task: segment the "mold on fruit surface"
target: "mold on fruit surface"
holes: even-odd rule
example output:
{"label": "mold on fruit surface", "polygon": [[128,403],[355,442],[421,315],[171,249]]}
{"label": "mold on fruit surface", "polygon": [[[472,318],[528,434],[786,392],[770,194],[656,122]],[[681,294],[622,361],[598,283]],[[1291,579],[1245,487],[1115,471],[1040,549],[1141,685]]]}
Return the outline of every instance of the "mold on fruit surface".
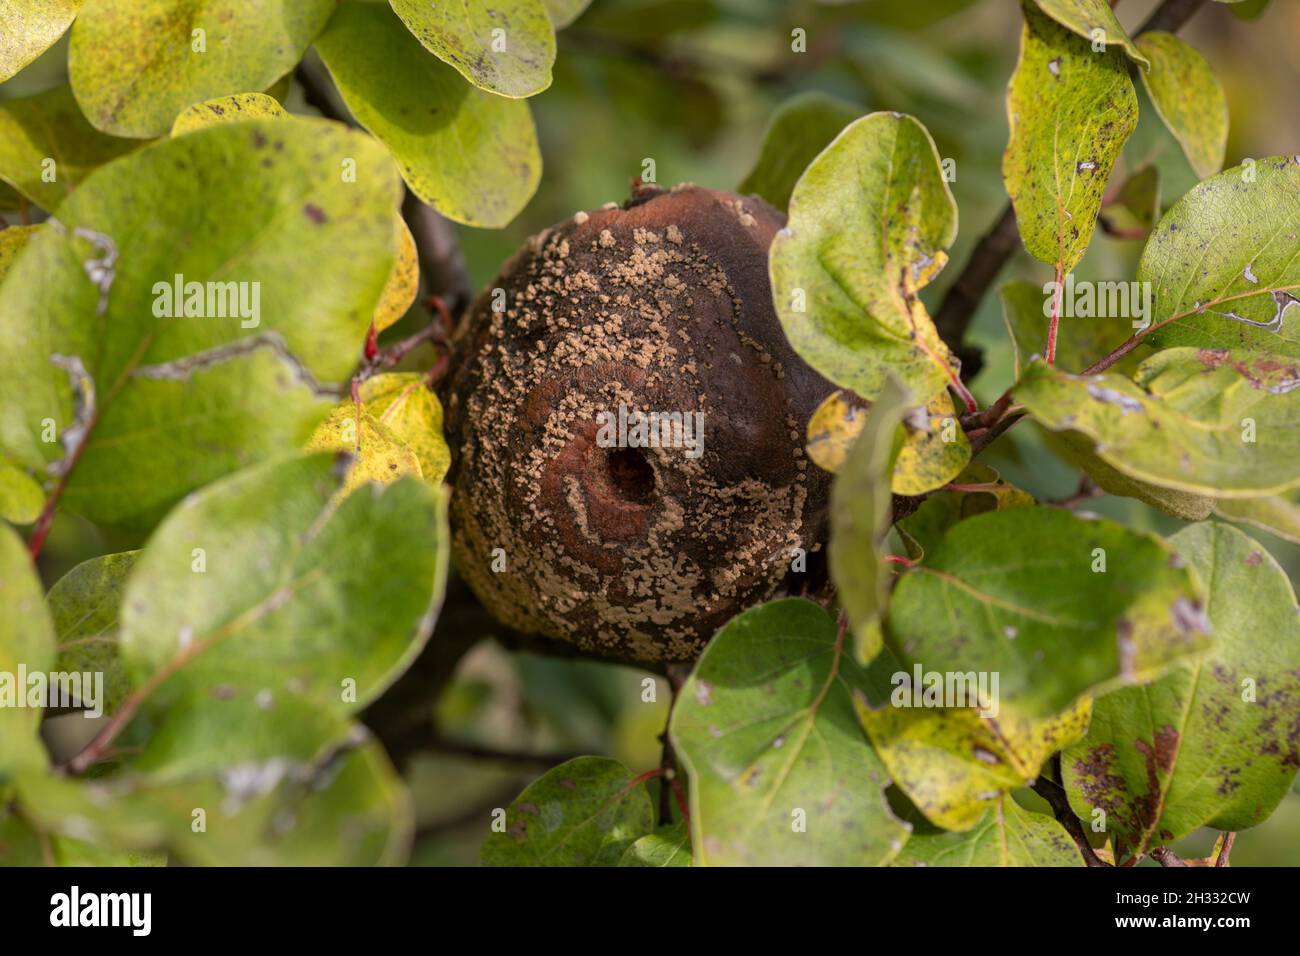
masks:
{"label": "mold on fruit surface", "polygon": [[[642,661],[685,661],[695,658],[714,631],[734,614],[782,589],[798,556],[819,550],[825,534],[829,477],[807,461],[802,440],[808,418],[833,387],[794,354],[772,309],[766,250],[784,218],[760,200],[684,185],[668,191],[640,185],[625,205],[580,214],[530,239],[479,297],[457,331],[454,365],[444,384],[451,467],[453,550],[459,571],[493,616],[515,631],[570,642],[586,653]],[[618,440],[619,409],[703,423],[700,447],[641,447]],[[693,438],[684,429],[665,432],[671,438]]]}

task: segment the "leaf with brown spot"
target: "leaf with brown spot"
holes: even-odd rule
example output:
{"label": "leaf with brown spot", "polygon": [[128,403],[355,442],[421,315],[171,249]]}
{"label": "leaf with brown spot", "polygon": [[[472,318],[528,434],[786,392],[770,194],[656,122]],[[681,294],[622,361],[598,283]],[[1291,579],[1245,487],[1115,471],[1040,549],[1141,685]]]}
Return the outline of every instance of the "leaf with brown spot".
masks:
{"label": "leaf with brown spot", "polygon": [[1094,54],[1089,42],[1043,14],[1030,0],[1022,0],[1024,19],[1020,58],[1008,88],[1007,107],[1011,131],[1002,166],[1004,181],[1014,207],[1021,238],[1031,255],[1068,273],[1078,263],[1091,240],[1100,206],[1114,163],[1137,122],[1138,104],[1123,52],[1117,48]]}
{"label": "leaf with brown spot", "polygon": [[169,134],[175,136],[220,123],[246,120],[275,118],[288,115],[280,103],[272,97],[261,93],[242,93],[212,99],[193,105],[178,115]]}
{"label": "leaf with brown spot", "polygon": [[1209,586],[1206,609],[1217,640],[1214,648],[1149,685],[1118,690],[1097,699],[1088,735],[1063,753],[1064,780],[1073,808],[1087,820],[1095,808],[1103,809],[1121,861],[1141,856],[1155,846],[1172,843],[1202,826],[1235,831],[1262,823],[1286,794],[1300,765],[1300,619],[1295,596],[1285,572],[1258,542],[1228,525],[1208,522],[1188,527],[1169,539],[1180,555]]}
{"label": "leaf with brown spot", "polygon": [[1270,355],[1176,347],[1154,354],[1140,365],[1133,380],[1116,373],[1091,376],[1071,375],[1038,362],[1028,367],[1013,392],[1038,422],[1052,431],[1078,433],[1093,442],[1093,454],[1131,479],[1196,495],[1225,498],[1266,496],[1300,487],[1300,360]]}

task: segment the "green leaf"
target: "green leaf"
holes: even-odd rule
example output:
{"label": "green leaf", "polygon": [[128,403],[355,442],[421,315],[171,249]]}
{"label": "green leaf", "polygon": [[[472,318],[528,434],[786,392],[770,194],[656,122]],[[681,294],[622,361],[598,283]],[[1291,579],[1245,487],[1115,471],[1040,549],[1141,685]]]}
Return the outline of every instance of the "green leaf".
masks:
{"label": "green leaf", "polygon": [[1122,27],[1113,11],[1109,0],[1034,0],[1042,12],[1088,41],[1102,40],[1106,45],[1118,45],[1136,62],[1149,68],[1150,64],[1144,54],[1148,52],[1132,41]]}
{"label": "green leaf", "polygon": [[0,282],[2,282],[21,250],[26,247],[31,237],[35,235],[43,229],[43,223],[38,225],[16,226],[0,229]]}
{"label": "green leaf", "polygon": [[1022,867],[1083,867],[1082,857],[1064,827],[1054,818],[1024,810],[1010,796],[999,799],[976,826],[963,833],[950,833],[933,827],[917,828],[893,866]]}
{"label": "green leaf", "polygon": [[139,557],[123,602],[121,653],[135,687],[171,674],[149,697],[150,709],[164,709],[170,701],[221,685],[227,695],[292,694],[344,712],[356,711],[384,690],[414,659],[427,638],[444,591],[447,556],[444,502],[438,489],[410,479],[337,499],[341,478],[330,454],[262,463],[200,490],[163,522]]}
{"label": "green leaf", "polygon": [[[1066,461],[1085,473],[1109,494],[1138,499],[1167,514],[1187,520],[1200,520],[1209,514],[1213,501],[1204,496],[1163,488],[1129,478],[1098,457],[1090,438],[1077,432],[1068,431],[1044,433],[1048,446]],[[1047,319],[1043,315],[1043,306],[1050,296],[1032,283],[1014,279],[1002,287],[1003,316],[1015,348],[1017,376],[1021,375],[1033,357],[1042,355],[1045,349]],[[1076,316],[1061,320],[1058,333],[1056,363],[1058,369],[1083,369],[1126,338],[1130,334],[1129,319],[1123,316]],[[1137,366],[1143,347],[1139,346],[1113,367],[1117,370],[1129,371]]]}
{"label": "green leaf", "polygon": [[[365,135],[325,121],[294,118],[225,124],[153,144],[99,170],[60,207],[58,227],[35,234],[0,288],[0,394],[0,446],[16,463],[38,472],[81,449],[63,498],[64,505],[99,523],[148,528],[186,493],[247,464],[301,445],[333,404],[357,360],[372,311],[393,265],[394,219],[402,197],[399,176],[381,146]],[[180,314],[187,295],[173,295],[177,275],[208,288],[201,316]],[[62,445],[46,442],[52,418]],[[355,162],[356,182],[344,182],[341,173]]]}
{"label": "green leaf", "polygon": [[439,484],[445,476],[450,464],[450,452],[443,435],[443,410],[435,392],[426,384],[424,376],[417,373],[388,373],[375,376],[362,384],[360,391],[363,408],[414,452],[419,461],[422,477],[431,484]]}
{"label": "green leaf", "polygon": [[[315,44],[349,109],[359,122],[390,148],[413,192],[453,221],[481,227],[500,228],[512,221],[534,194],[541,176],[541,160],[529,106],[467,86],[452,70],[430,57],[387,10],[369,3],[349,2],[342,4],[328,28]],[[446,3],[429,10],[429,17],[453,16],[455,4]],[[486,61],[495,61],[501,54],[488,54]]]}
{"label": "green leaf", "polygon": [[[970,460],[970,444],[965,432],[960,428],[953,400],[947,389],[942,389],[925,405],[908,409],[905,415],[906,436],[891,477],[892,492],[902,495],[919,495],[940,487],[957,475]],[[828,396],[809,419],[806,450],[815,464],[831,473],[838,472],[862,429],[870,403],[863,402],[851,392],[840,390]]]}
{"label": "green leaf", "polygon": [[1187,521],[1198,521],[1207,517],[1214,508],[1214,499],[1204,495],[1159,486],[1132,478],[1117,469],[1099,456],[1093,441],[1083,433],[1067,430],[1059,432],[1044,430],[1043,435],[1048,446],[1067,462],[1085,473],[1104,491],[1112,495],[1136,499],[1172,517]]}
{"label": "green leaf", "polygon": [[1089,43],[1040,13],[1028,0],[1022,0],[1025,20],[1020,57],[1008,89],[1007,104],[1011,133],[1003,159],[1003,177],[1014,207],[1021,237],[1030,254],[1068,273],[1078,263],[1091,240],[1100,206],[1115,161],[1138,120],[1138,103],[1122,51],[1113,49],[1094,54]]}
{"label": "green leaf", "polygon": [[908,827],[892,815],[882,791],[889,779],[854,718],[851,691],[867,691],[870,679],[846,651],[833,619],[820,606],[800,598],[762,604],[732,619],[710,642],[675,702],[670,731],[680,760],[690,777],[692,844],[697,865],[880,865],[894,858],[907,836]]}
{"label": "green leaf", "polygon": [[544,0],[546,8],[554,28],[558,30],[571,25],[587,8],[592,0]]}
{"label": "green leaf", "polygon": [[56,671],[103,674],[103,698],[98,702],[103,713],[110,714],[116,711],[129,692],[129,680],[119,652],[119,612],[128,576],[140,552],[131,551],[92,558],[74,567],[50,589],[47,599],[56,634],[58,653]]}
{"label": "green leaf", "polygon": [[1095,454],[1129,478],[1199,495],[1226,497],[1260,497],[1300,486],[1300,372],[1295,361],[1268,356],[1179,347],[1154,354],[1141,364],[1133,381],[1121,375],[1074,376],[1035,362],[1015,386],[1015,396],[1041,424],[1054,431],[1076,431],[1096,443]]}
{"label": "green leaf", "polygon": [[[1020,376],[1035,356],[1045,355],[1052,290],[1033,282],[1017,279],[1006,282],[1000,289],[1003,320],[1013,344],[1016,376]],[[1057,367],[1069,371],[1081,371],[1107,354],[1132,334],[1131,316],[1125,315],[1088,315],[1062,316],[1059,323],[1055,362]]]}
{"label": "green leaf", "polygon": [[20,695],[26,689],[20,679],[20,667],[26,674],[47,673],[55,659],[54,631],[36,570],[21,538],[7,525],[0,523],[0,702],[0,784],[17,771],[44,768],[48,760],[38,736],[43,707],[20,706]]}
{"label": "green leaf", "polygon": [[138,142],[107,135],[93,128],[86,120],[67,86],[61,86],[29,97],[0,100],[0,177],[41,208],[51,212],[99,166],[139,148]]}
{"label": "green leaf", "polygon": [[1146,244],[1137,272],[1137,281],[1151,283],[1153,308],[1147,340],[1158,347],[1186,345],[1207,348],[1246,349],[1300,358],[1300,258],[1295,255],[1297,220],[1300,216],[1300,161],[1293,157],[1274,157],[1246,163],[1200,183],[1169,209]]}
{"label": "green leaf", "polygon": [[759,155],[753,167],[737,189],[740,194],[759,196],[779,210],[786,210],[796,183],[811,161],[851,122],[862,115],[862,110],[854,104],[818,91],[796,94],[779,106],[768,123]]}
{"label": "green leaf", "polygon": [[907,570],[893,591],[887,628],[890,645],[906,666],[922,665],[923,671],[999,673],[1001,708],[1030,718],[1059,713],[1084,693],[1153,677],[1181,658],[1204,649],[1211,639],[1205,628],[1198,585],[1162,540],[1099,518],[1088,519],[1058,508],[1019,508],[980,514],[957,523],[921,563]]}
{"label": "green leaf", "polygon": [[409,796],[383,751],[364,728],[285,693],[264,701],[213,698],[171,710],[141,752],[115,775],[88,781],[32,774],[19,779],[18,790],[23,813],[45,831],[116,849],[171,850],[186,864],[205,866],[302,866],[394,864],[405,860],[413,830]]}
{"label": "green leaf", "polygon": [[1198,178],[1203,179],[1218,173],[1222,168],[1229,128],[1229,113],[1226,95],[1210,65],[1196,49],[1171,33],[1151,32],[1140,36],[1136,43],[1151,61],[1151,71],[1139,73],[1159,116],[1178,141]]}
{"label": "green leaf", "polygon": [[1294,491],[1282,496],[1246,499],[1227,499],[1215,503],[1214,510],[1218,515],[1230,521],[1244,523],[1274,535],[1291,543],[1300,544],[1300,492]]}
{"label": "green leaf", "polygon": [[[961,675],[960,686],[949,677],[947,686],[957,690],[957,706],[945,707],[945,674],[934,674],[937,684],[926,684],[928,676],[896,671],[892,678],[894,689],[888,702],[876,708],[861,698],[855,699],[858,717],[895,783],[930,822],[947,830],[959,831],[973,828],[1002,797],[1033,782],[1048,757],[1085,733],[1091,709],[1091,700],[1085,697],[1058,716],[1029,720],[1011,713],[999,713],[998,689],[991,674],[982,679],[973,672]],[[970,706],[980,699],[985,711]]]}
{"label": "green leaf", "polygon": [[78,102],[90,123],[102,131],[125,137],[146,138],[167,135],[178,115],[191,106],[221,96],[267,88],[292,69],[333,12],[334,0],[87,0],[72,30],[67,71]]}
{"label": "green leaf", "polygon": [[672,825],[660,828],[657,832],[638,838],[625,851],[618,865],[624,867],[687,867],[692,865],[689,831],[684,820]]}
{"label": "green leaf", "polygon": [[169,134],[175,136],[222,123],[256,119],[269,119],[288,115],[279,102],[272,97],[261,93],[241,93],[208,100],[190,107],[178,115]]}
{"label": "green leaf", "polygon": [[[402,215],[398,213],[394,218],[394,231],[397,254],[387,282],[376,306],[373,319],[375,332],[382,332],[403,317],[418,295],[419,275],[418,250]],[[277,100],[265,94],[249,93],[218,98],[193,106],[177,117],[170,135],[175,136],[223,123],[276,118],[289,116]]]}
{"label": "green leaf", "polygon": [[989,511],[1031,507],[1037,503],[1030,494],[1004,481],[996,470],[975,460],[955,478],[953,483],[963,489],[946,488],[926,497],[919,508],[895,525],[908,543],[911,557],[919,559],[936,545],[954,524],[966,518]]}
{"label": "green leaf", "polygon": [[9,212],[18,210],[22,203],[26,201],[10,186],[6,183],[0,180],[0,212]]}
{"label": "green leaf", "polygon": [[890,526],[892,497],[888,482],[903,443],[900,427],[908,400],[898,383],[890,378],[877,398],[860,436],[852,446],[832,486],[830,516],[829,571],[854,634],[854,658],[862,665],[874,658],[883,645],[881,623],[888,598],[889,579],[881,557],[881,548]]}
{"label": "green leaf", "polygon": [[52,864],[52,847],[43,846],[40,834],[24,819],[13,812],[9,805],[9,800],[4,789],[0,789],[0,867],[34,867]]}
{"label": "green leaf", "polygon": [[957,209],[941,173],[938,153],[927,130],[913,117],[895,113],[873,113],[852,123],[808,166],[791,196],[789,225],[776,236],[770,251],[770,272],[775,306],[789,340],[803,359],[832,381],[871,401],[881,390],[890,372],[915,395],[930,396],[957,379],[957,361],[939,337],[917,294],[943,266],[957,229]]}
{"label": "green leaf", "polygon": [[546,4],[541,0],[462,0],[458,3],[429,3],[424,0],[389,0],[392,8],[425,48],[457,71],[475,86],[506,97],[519,98],[536,95],[549,87],[556,53],[554,30]]}
{"label": "green leaf", "polygon": [[41,485],[26,471],[0,456],[0,518],[19,525],[28,525],[37,521],[45,502],[45,493]]}
{"label": "green leaf", "polygon": [[1232,5],[1228,8],[1233,15],[1242,20],[1249,21],[1257,19],[1268,9],[1270,0],[1218,0]]}
{"label": "green leaf", "polygon": [[1126,212],[1131,221],[1131,227],[1138,230],[1150,232],[1161,214],[1161,179],[1159,167],[1152,164],[1143,167],[1126,179],[1116,194],[1112,203],[1105,208],[1117,207]]}
{"label": "green leaf", "polygon": [[6,0],[0,7],[0,82],[7,81],[58,41],[73,21],[84,0]]}
{"label": "green leaf", "polygon": [[1073,808],[1085,818],[1102,808],[1121,862],[1183,837],[1203,825],[1231,832],[1261,823],[1287,793],[1300,762],[1294,723],[1300,708],[1300,614],[1287,574],[1259,544],[1232,527],[1212,522],[1187,527],[1170,540],[1179,553],[1209,585],[1207,611],[1218,643],[1209,654],[1186,662],[1153,684],[1120,690],[1098,699],[1088,736],[1063,754],[1064,779]]}
{"label": "green leaf", "polygon": [[481,849],[482,864],[489,866],[615,866],[636,840],[654,830],[654,812],[647,789],[618,761],[602,757],[580,757],[557,766],[529,785],[505,811],[505,831],[491,830]]}

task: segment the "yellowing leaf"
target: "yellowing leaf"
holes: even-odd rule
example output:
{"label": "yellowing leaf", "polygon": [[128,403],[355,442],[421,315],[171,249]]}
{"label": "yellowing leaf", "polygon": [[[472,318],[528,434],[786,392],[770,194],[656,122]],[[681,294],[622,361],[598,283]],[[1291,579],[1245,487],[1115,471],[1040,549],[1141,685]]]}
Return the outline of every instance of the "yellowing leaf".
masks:
{"label": "yellowing leaf", "polygon": [[792,192],[788,226],[775,237],[769,257],[774,304],[788,338],[801,357],[834,383],[872,401],[892,373],[912,394],[929,397],[957,380],[957,361],[939,337],[916,292],[933,276],[935,263],[955,238],[958,213],[941,171],[938,153],[926,128],[912,117],[894,113],[873,113],[850,124],[808,167]]}
{"label": "yellowing leaf", "polygon": [[428,51],[454,68],[470,83],[505,97],[519,98],[531,96],[549,87],[556,53],[554,28],[544,0],[463,0],[433,3],[422,0],[389,0],[393,10]]}
{"label": "yellowing leaf", "polygon": [[1107,45],[1120,45],[1132,60],[1144,66],[1149,66],[1143,50],[1131,40],[1123,29],[1112,9],[1113,4],[1108,0],[1036,0],[1038,7],[1051,18],[1090,42],[1100,40]]}
{"label": "yellowing leaf", "polygon": [[372,416],[363,411],[358,424],[354,405],[350,401],[335,409],[317,428],[305,446],[308,451],[347,451],[355,457],[341,490],[346,495],[367,482],[388,484],[405,475],[421,476],[419,461],[411,450],[404,446],[396,436]]}
{"label": "yellowing leaf", "polygon": [[1078,432],[1094,442],[1096,455],[1128,478],[1201,496],[1252,498],[1281,493],[1300,485],[1300,360],[1225,350],[1176,348],[1160,351],[1143,362],[1132,381],[1123,375],[1074,376],[1035,362],[1015,387],[1015,396],[1041,424],[1054,431]]}
{"label": "yellowing leaf", "polygon": [[1208,586],[1206,610],[1218,642],[1208,653],[1185,661],[1152,684],[1121,689],[1098,699],[1088,736],[1066,750],[1062,760],[1064,783],[1073,809],[1085,818],[1102,808],[1121,863],[1179,839],[1203,826],[1236,831],[1262,822],[1287,793],[1300,765],[1300,744],[1296,735],[1296,718],[1300,711],[1300,612],[1287,574],[1258,542],[1230,526],[1207,521],[1184,528],[1169,541]]}
{"label": "yellowing leaf", "polygon": [[1246,499],[1228,499],[1217,502],[1213,508],[1216,513],[1227,520],[1247,524],[1295,544],[1300,544],[1300,492],[1292,491],[1285,495]]}
{"label": "yellowing leaf", "polygon": [[419,267],[418,254],[414,239],[404,219],[399,215],[394,220],[397,248],[397,253],[392,270],[374,313],[375,330],[382,332],[403,317],[418,296],[419,278]]}
{"label": "yellowing leaf", "polygon": [[[915,675],[901,670],[895,674],[894,690],[888,704],[874,709],[863,695],[855,695],[855,710],[876,751],[899,787],[932,823],[948,830],[967,830],[976,824],[994,803],[1013,790],[1035,781],[1044,762],[1054,753],[1084,734],[1091,714],[1091,700],[1085,697],[1061,714],[1032,720],[1007,712],[985,717],[977,707],[944,707],[944,681],[954,675],[932,674],[939,684],[914,685]],[[976,694],[977,675],[974,671],[954,676],[970,682],[965,691],[969,702]],[[991,689],[989,710],[996,712],[996,687],[984,673],[983,690]],[[933,697],[937,704],[924,704]]]}
{"label": "yellowing leaf", "polygon": [[0,82],[7,81],[58,41],[71,24],[84,0],[5,0],[0,6]]}
{"label": "yellowing leaf", "polygon": [[1045,16],[1028,0],[1022,0],[1025,21],[1020,58],[1008,89],[1007,106],[1011,132],[1003,160],[1003,177],[1014,207],[1021,238],[1030,254],[1067,272],[1079,262],[1092,237],[1099,209],[1115,161],[1137,122],[1138,104],[1122,50],[1094,53],[1089,43]]}
{"label": "yellowing leaf", "polygon": [[45,494],[40,484],[27,472],[0,456],[0,518],[20,525],[31,524],[40,516],[45,500]]}
{"label": "yellowing leaf", "polygon": [[964,832],[951,833],[925,824],[923,820],[916,823],[911,837],[892,866],[1037,867],[1084,866],[1083,859],[1064,826],[1052,817],[1022,809],[1011,796],[999,798],[978,825]]}
{"label": "yellowing leaf", "polygon": [[[391,150],[411,191],[452,221],[488,228],[504,227],[519,213],[537,189],[541,173],[541,159],[529,105],[467,85],[455,71],[428,54],[387,9],[372,3],[344,2],[315,45],[348,108],[362,125]],[[430,17],[454,17],[458,3],[440,3]],[[505,55],[494,52],[477,58],[477,63],[500,63]],[[512,33],[510,43],[521,43],[521,36]]]}
{"label": "yellowing leaf", "polygon": [[170,135],[175,136],[220,123],[244,120],[273,118],[288,115],[280,103],[270,96],[260,93],[242,93],[217,98],[193,105],[178,115],[172,127]]}
{"label": "yellowing leaf", "polygon": [[[951,396],[945,388],[931,398],[924,408],[918,406],[909,410],[903,420],[906,438],[897,458],[891,477],[891,491],[901,495],[919,495],[942,486],[957,475],[971,458],[969,440],[959,424]],[[809,419],[807,451],[815,464],[831,473],[838,471],[862,428],[869,404],[861,402],[851,393],[841,390],[827,397]]]}
{"label": "yellowing leaf", "polygon": [[250,90],[264,90],[293,68],[334,10],[333,0],[87,0],[72,30],[68,67],[72,87],[88,121],[98,129],[123,137],[146,138],[167,134],[178,114],[198,102]]}
{"label": "yellowing leaf", "polygon": [[1249,161],[1200,183],[1171,207],[1150,236],[1139,263],[1136,280],[1150,284],[1153,306],[1145,341],[1158,347],[1181,346],[1263,352],[1300,358],[1300,256],[1295,255],[1300,232],[1300,160],[1295,156],[1276,156]]}
{"label": "yellowing leaf", "polygon": [[1229,128],[1228,98],[1209,64],[1196,49],[1171,33],[1149,32],[1138,37],[1137,44],[1152,62],[1150,72],[1138,71],[1159,116],[1178,141],[1198,178],[1204,179],[1218,173],[1222,168]]}
{"label": "yellowing leaf", "polygon": [[443,410],[435,393],[424,381],[423,376],[415,373],[389,373],[376,376],[363,383],[360,393],[364,409],[416,455],[423,479],[432,484],[441,483],[450,465],[450,453],[443,435]]}
{"label": "yellowing leaf", "polygon": [[139,147],[140,143],[100,133],[88,123],[66,85],[28,97],[0,100],[0,178],[43,209],[51,212],[96,168]]}
{"label": "yellowing leaf", "polygon": [[[54,418],[59,438],[85,441],[61,504],[99,523],[150,528],[182,496],[232,471],[301,445],[333,405],[357,363],[373,309],[393,265],[393,221],[401,202],[401,181],[385,150],[366,134],[321,119],[285,118],[221,124],[149,145],[99,169],[58,208],[59,230],[48,226],[32,237],[0,287],[0,447],[15,462],[37,474],[69,453],[62,444],[47,441],[45,420]],[[181,282],[204,291],[194,300],[173,290]],[[342,181],[344,162],[356,164],[357,182]]]}

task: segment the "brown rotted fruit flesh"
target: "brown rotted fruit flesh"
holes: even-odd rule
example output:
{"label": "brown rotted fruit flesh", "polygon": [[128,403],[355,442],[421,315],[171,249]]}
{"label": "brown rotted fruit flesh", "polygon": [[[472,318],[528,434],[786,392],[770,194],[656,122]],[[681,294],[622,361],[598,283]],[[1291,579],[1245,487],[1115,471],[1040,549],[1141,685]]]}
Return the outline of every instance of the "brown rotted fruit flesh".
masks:
{"label": "brown rotted fruit flesh", "polygon": [[[454,363],[443,387],[451,449],[453,551],[458,570],[484,605],[503,624],[519,632],[569,642],[588,654],[648,662],[688,661],[696,657],[712,634],[735,613],[801,582],[790,573],[801,548],[813,570],[826,530],[829,478],[807,460],[803,448],[805,423],[832,386],[794,354],[773,311],[766,252],[784,217],[758,199],[683,185],[669,191],[640,186],[625,205],[577,215],[528,241],[477,300],[456,333]],[[645,413],[703,413],[702,454],[692,458],[683,447],[610,447],[601,412],[617,418],[620,406]]]}

